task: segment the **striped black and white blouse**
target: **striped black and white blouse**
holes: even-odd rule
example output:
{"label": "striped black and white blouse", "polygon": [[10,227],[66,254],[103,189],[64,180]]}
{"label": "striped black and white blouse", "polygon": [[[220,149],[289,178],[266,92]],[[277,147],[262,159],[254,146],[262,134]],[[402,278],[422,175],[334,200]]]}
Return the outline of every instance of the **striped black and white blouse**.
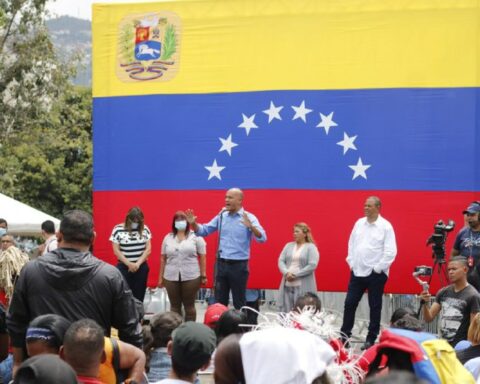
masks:
{"label": "striped black and white blouse", "polygon": [[119,244],[120,250],[123,254],[129,261],[134,262],[138,260],[146,249],[146,244],[152,237],[151,233],[148,227],[144,225],[143,235],[141,238],[139,230],[133,230],[129,232],[125,229],[124,224],[119,224],[114,227],[111,235],[109,240],[114,243]]}

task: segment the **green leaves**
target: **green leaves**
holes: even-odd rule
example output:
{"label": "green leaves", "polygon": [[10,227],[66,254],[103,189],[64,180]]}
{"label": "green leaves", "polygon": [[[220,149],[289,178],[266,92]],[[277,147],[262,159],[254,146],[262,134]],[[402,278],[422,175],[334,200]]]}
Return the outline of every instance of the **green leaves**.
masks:
{"label": "green leaves", "polygon": [[165,36],[163,44],[163,50],[161,58],[162,60],[166,60],[170,59],[173,54],[175,53],[176,49],[176,39],[175,30],[173,25],[169,24],[166,28],[165,32]]}
{"label": "green leaves", "polygon": [[126,64],[132,62],[134,59],[134,52],[135,38],[133,30],[135,30],[128,24],[123,27],[120,34],[119,45],[119,49],[121,57],[122,63]]}
{"label": "green leaves", "polygon": [[90,90],[71,88],[58,104],[52,119],[41,121],[36,125],[32,124],[32,129],[14,134],[0,147],[0,189],[4,193],[53,215],[60,216],[64,211],[75,208],[83,209],[87,211],[91,211],[92,166],[91,123],[91,99]]}
{"label": "green leaves", "polygon": [[55,55],[51,41],[44,24],[44,10],[45,0],[26,0],[10,1],[0,0],[0,185],[0,189],[3,193],[57,217],[66,210],[77,208],[91,211],[92,169],[91,119],[91,89],[73,87],[70,81],[76,63],[63,63]]}

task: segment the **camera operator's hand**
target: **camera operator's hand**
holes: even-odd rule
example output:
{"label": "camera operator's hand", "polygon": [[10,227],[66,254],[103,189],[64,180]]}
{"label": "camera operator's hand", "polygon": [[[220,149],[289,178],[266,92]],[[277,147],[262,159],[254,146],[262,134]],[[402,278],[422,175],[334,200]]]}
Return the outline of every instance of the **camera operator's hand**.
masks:
{"label": "camera operator's hand", "polygon": [[424,291],[419,295],[422,301],[426,303],[430,303],[431,298],[431,294],[427,291]]}

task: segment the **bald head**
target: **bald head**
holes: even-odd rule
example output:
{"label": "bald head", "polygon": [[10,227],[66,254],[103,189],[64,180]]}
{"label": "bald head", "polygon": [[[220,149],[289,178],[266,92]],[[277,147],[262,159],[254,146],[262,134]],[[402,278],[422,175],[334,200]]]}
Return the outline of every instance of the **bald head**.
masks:
{"label": "bald head", "polygon": [[228,190],[227,193],[230,192],[237,195],[243,200],[243,191],[241,189],[237,188],[232,188]]}
{"label": "bald head", "polygon": [[234,213],[241,209],[244,195],[242,190],[238,188],[232,188],[227,191],[225,199],[225,207],[229,212]]}

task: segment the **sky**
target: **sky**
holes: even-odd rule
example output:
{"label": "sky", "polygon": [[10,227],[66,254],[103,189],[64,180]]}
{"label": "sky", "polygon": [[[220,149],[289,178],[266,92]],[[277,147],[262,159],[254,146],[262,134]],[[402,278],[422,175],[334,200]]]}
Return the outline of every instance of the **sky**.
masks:
{"label": "sky", "polygon": [[50,0],[47,4],[47,8],[54,17],[57,16],[69,15],[70,16],[91,20],[91,8],[93,3],[120,3],[151,2],[155,0]]}

